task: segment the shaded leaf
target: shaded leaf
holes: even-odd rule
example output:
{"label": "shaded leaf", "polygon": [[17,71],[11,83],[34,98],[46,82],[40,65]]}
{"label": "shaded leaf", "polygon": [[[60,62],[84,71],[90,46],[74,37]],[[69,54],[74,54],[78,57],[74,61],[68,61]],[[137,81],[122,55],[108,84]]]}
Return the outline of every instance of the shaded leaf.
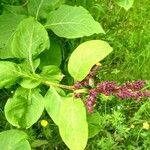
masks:
{"label": "shaded leaf", "polygon": [[0,61],[0,71],[1,69],[0,74],[0,88],[4,87],[8,88],[6,87],[9,87],[14,84],[19,77],[19,74],[18,73],[20,69],[19,68],[16,63],[5,61]]}
{"label": "shaded leaf", "polygon": [[39,67],[41,68],[45,66],[52,65],[60,66],[62,59],[61,53],[61,49],[60,44],[56,41],[58,40],[51,39],[50,44],[50,46],[51,44],[50,49],[46,50],[39,55],[41,62]]}
{"label": "shaded leaf", "polygon": [[102,127],[102,123],[100,122],[102,122],[100,114],[97,112],[90,114],[87,116],[88,128],[88,132],[89,130],[88,135],[88,137],[91,138],[98,134],[100,131]]}
{"label": "shaded leaf", "polygon": [[9,5],[3,5],[4,8],[3,13],[3,14],[6,13],[4,14],[9,14],[22,15],[27,15],[27,12],[26,7],[21,6]]}
{"label": "shaded leaf", "polygon": [[48,143],[48,141],[46,140],[34,140],[36,141],[32,142],[31,146],[34,148],[39,147],[43,145],[49,144]]}
{"label": "shaded leaf", "polygon": [[4,15],[0,15],[0,58],[3,59],[8,58],[12,58],[14,57],[11,51],[11,47],[10,46],[13,36],[16,31],[16,29],[18,25],[21,21],[22,20],[26,17],[22,15],[21,15],[5,14]]}

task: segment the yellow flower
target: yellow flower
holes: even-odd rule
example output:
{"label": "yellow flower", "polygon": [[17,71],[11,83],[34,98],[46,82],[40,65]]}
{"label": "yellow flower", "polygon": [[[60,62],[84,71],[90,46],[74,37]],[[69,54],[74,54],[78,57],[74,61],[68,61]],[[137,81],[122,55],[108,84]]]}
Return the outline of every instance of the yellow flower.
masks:
{"label": "yellow flower", "polygon": [[144,122],[143,125],[143,129],[147,129],[148,130],[150,126],[148,123],[149,122]]}
{"label": "yellow flower", "polygon": [[46,127],[48,124],[47,120],[41,120],[40,124],[41,122],[41,126]]}
{"label": "yellow flower", "polygon": [[135,124],[134,126],[133,124],[129,127],[133,129],[134,127],[135,129]]}

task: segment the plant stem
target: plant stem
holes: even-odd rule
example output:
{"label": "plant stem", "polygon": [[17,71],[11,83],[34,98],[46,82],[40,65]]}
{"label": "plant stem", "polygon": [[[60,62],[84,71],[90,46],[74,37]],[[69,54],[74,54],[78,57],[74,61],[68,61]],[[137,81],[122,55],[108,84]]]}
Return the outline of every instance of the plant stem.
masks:
{"label": "plant stem", "polygon": [[50,86],[60,87],[61,88],[70,90],[74,90],[74,87],[72,86],[64,85],[51,82],[47,81],[43,81],[43,84]]}
{"label": "plant stem", "polygon": [[44,0],[41,0],[41,1],[37,10],[35,18],[36,18],[37,21],[38,19],[38,17],[39,11],[42,5],[43,1]]}

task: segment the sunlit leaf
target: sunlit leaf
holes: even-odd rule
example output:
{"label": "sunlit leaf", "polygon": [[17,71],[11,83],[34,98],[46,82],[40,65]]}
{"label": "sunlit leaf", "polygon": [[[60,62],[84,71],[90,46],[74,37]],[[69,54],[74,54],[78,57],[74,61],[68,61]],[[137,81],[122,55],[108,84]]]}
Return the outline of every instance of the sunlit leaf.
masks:
{"label": "sunlit leaf", "polygon": [[8,122],[14,126],[18,127],[19,128],[28,128],[32,126],[40,117],[41,116],[44,109],[44,101],[42,96],[39,92],[38,90],[29,90],[21,88],[19,89],[18,89],[13,97],[13,98],[8,99],[8,100],[5,106],[5,115]]}
{"label": "sunlit leaf", "polygon": [[87,10],[80,6],[78,7],[74,6],[63,5],[58,9],[52,12],[48,15],[47,23],[46,23],[45,27],[52,30],[55,34],[61,37],[70,38],[76,38],[85,36],[89,36],[95,33],[97,34],[100,33],[104,33],[104,32],[100,24],[93,19],[93,18]]}
{"label": "sunlit leaf", "polygon": [[55,123],[58,125],[60,112],[60,108],[63,101],[63,99],[58,93],[55,88],[51,86],[51,87],[47,92],[44,98],[45,102],[45,106],[46,110]]}
{"label": "sunlit leaf", "polygon": [[112,49],[108,43],[104,41],[98,40],[90,40],[92,41],[88,41],[81,44],[74,50],[70,57],[68,64],[68,70],[71,75],[76,81],[80,81],[84,79],[86,77],[93,66],[94,65],[106,57],[112,50]]}
{"label": "sunlit leaf", "polygon": [[17,130],[6,130],[8,131],[0,132],[0,149],[3,150],[31,150],[31,148],[28,141],[27,140],[27,134],[25,132]]}
{"label": "sunlit leaf", "polygon": [[27,58],[31,64],[32,58],[32,57],[39,54],[46,49],[49,48],[49,38],[47,32],[43,26],[38,22],[37,22],[35,18],[30,17],[30,18],[25,19],[18,25],[17,30],[14,36],[11,44],[12,48],[12,52],[14,56],[14,57],[21,58]]}
{"label": "sunlit leaf", "polygon": [[82,103],[81,99],[73,99],[73,97],[69,97],[64,100],[62,105],[61,106],[60,114],[59,119],[59,131],[62,138],[65,143],[68,147],[69,149],[74,150],[84,150],[85,147],[87,142],[88,136],[88,126],[86,120],[86,111],[83,102]]}
{"label": "sunlit leaf", "polygon": [[116,0],[116,3],[121,7],[122,7],[127,11],[133,6],[134,0]]}

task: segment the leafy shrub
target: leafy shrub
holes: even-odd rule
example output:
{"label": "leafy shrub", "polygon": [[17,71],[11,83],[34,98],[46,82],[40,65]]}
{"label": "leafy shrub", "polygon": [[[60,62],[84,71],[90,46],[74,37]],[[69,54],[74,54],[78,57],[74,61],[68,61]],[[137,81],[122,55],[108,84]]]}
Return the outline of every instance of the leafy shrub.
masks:
{"label": "leafy shrub", "polygon": [[[123,143],[129,143],[127,147],[130,149],[140,146],[144,148],[149,146],[148,139],[144,138],[149,135],[145,131],[149,129],[149,122],[145,121],[140,121],[140,117],[145,115],[145,120],[147,120],[145,113],[149,114],[149,101],[142,105],[135,115],[131,112],[133,116],[130,127],[124,122],[128,121],[124,117],[127,112],[119,109],[128,105],[126,101],[118,106],[113,103],[119,99],[126,99],[130,100],[134,99],[130,105],[134,105],[143,98],[150,97],[150,91],[147,89],[149,85],[145,80],[140,80],[132,82],[127,82],[121,85],[112,81],[99,81],[97,74],[97,70],[102,66],[98,62],[102,60],[112,52],[112,47],[105,41],[98,39],[94,40],[87,37],[88,36],[99,34],[105,34],[105,32],[100,24],[96,21],[99,17],[95,20],[90,13],[82,6],[91,4],[89,1],[83,2],[73,2],[69,5],[63,0],[54,0],[50,1],[46,0],[32,0],[28,1],[15,1],[11,2],[7,1],[3,1],[3,10],[0,16],[0,88],[14,91],[7,96],[9,97],[4,107],[4,111],[6,119],[9,123],[7,130],[0,133],[0,149],[28,149],[40,147],[47,148],[61,145],[61,149],[66,149],[61,140],[61,138],[70,150],[82,150],[91,146],[87,144],[88,139],[101,135],[102,139],[97,138],[96,142],[98,143],[96,149],[109,149],[124,148]],[[125,1],[117,0],[116,3],[127,10],[132,7],[134,1]],[[44,119],[40,122],[44,129],[37,136],[39,129],[35,128],[35,123],[39,123],[39,118]],[[74,38],[81,38],[82,42],[77,42],[77,44],[72,42]],[[139,126],[143,122],[143,127],[139,132],[135,125]],[[128,142],[131,138],[135,139],[137,143]],[[135,130],[134,134],[130,133],[130,130]],[[74,4],[81,5],[81,6],[74,6]],[[60,136],[56,133],[60,132]],[[43,134],[45,137],[43,140]],[[51,141],[48,139],[54,139]]]}

